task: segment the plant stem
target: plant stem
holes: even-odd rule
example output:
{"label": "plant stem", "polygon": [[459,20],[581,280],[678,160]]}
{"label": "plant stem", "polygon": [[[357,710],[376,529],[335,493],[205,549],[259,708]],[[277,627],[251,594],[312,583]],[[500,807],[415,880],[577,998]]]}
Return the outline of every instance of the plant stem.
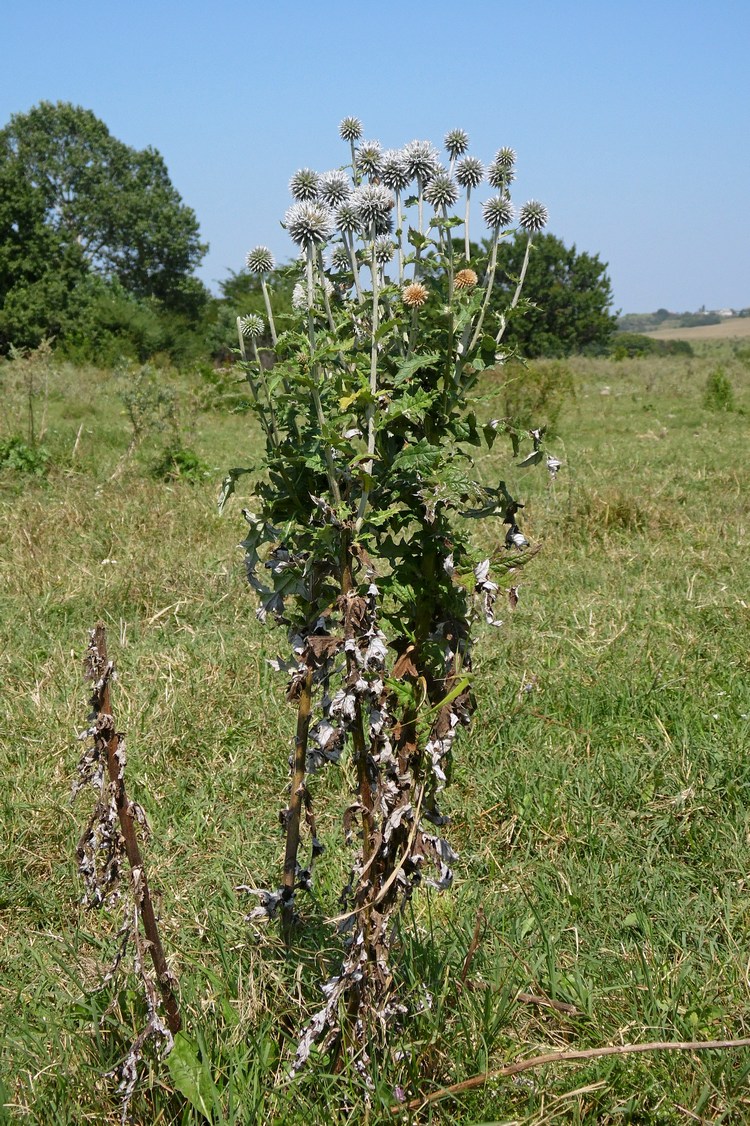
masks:
{"label": "plant stem", "polygon": [[298,864],[297,858],[299,849],[301,813],[306,792],[305,781],[308,738],[312,704],[313,668],[307,667],[299,698],[295,747],[290,800],[287,818],[283,882],[282,933],[287,946],[291,945],[294,921],[294,895]]}
{"label": "plant stem", "polygon": [[[499,228],[495,227],[493,231],[493,244],[491,258],[485,277],[485,294],[475,329],[468,348],[468,353],[472,352],[479,339],[491,296],[497,265],[497,256],[499,241]],[[462,353],[464,349],[464,342],[470,329],[470,324],[463,334],[462,345]],[[460,370],[457,361],[457,376]]]}
{"label": "plant stem", "polygon": [[105,745],[108,774],[131,872],[134,896],[143,925],[166,1014],[168,1027],[175,1034],[181,1027],[181,1018],[178,1003],[172,988],[172,977],[160,938],[143,860],[136,834],[132,804],[127,797],[121,761],[118,754],[122,740],[122,735],[116,732],[111,707],[111,668],[108,661],[105,626],[100,621],[92,632],[89,650],[90,666],[95,685],[93,701],[98,735]]}
{"label": "plant stem", "polygon": [[266,281],[265,276],[261,276],[261,285],[264,298],[271,336],[274,347],[277,345],[277,336],[269,292]]}
{"label": "plant stem", "polygon": [[379,296],[378,271],[375,257],[374,226],[371,235],[371,256],[370,263],[372,286],[372,324],[370,370],[370,389],[371,399],[366,408],[368,460],[363,467],[366,475],[358,509],[356,528],[361,528],[372,485],[372,472],[375,449],[375,412],[377,389],[377,362],[378,356],[377,333],[379,325]]}
{"label": "plant stem", "polygon": [[500,325],[495,342],[499,344],[507,327],[507,314],[513,310],[516,306],[520,297],[529,263],[533,238],[533,234],[529,234],[522,266],[515,292],[511,302],[503,314],[500,319]]}
{"label": "plant stem", "polygon": [[465,221],[465,257],[467,265],[470,261],[470,230],[469,226],[470,212],[470,202],[471,186],[469,185],[466,190]]}
{"label": "plant stem", "polygon": [[308,337],[310,348],[311,369],[313,381],[312,396],[318,422],[327,470],[327,475],[331,494],[336,504],[340,504],[341,498],[337,480],[335,467],[330,447],[324,438],[325,418],[319,392],[319,380],[318,365],[314,358],[315,348],[315,333],[313,307],[314,263],[314,251],[311,241],[307,246],[307,269],[306,273],[307,287],[308,317]]}

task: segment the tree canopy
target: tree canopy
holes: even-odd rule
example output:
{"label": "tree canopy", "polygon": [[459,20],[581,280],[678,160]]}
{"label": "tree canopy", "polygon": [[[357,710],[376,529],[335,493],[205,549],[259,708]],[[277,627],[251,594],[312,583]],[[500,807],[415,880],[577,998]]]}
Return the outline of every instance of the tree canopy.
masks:
{"label": "tree canopy", "polygon": [[[616,318],[610,311],[613,299],[611,285],[606,268],[597,255],[577,251],[575,245],[568,247],[554,234],[546,233],[534,236],[524,288],[524,297],[513,312],[504,341],[523,357],[561,357],[588,351],[606,350],[616,326]],[[496,282],[494,302],[500,307],[512,296],[522,269],[528,236],[521,233],[500,244],[498,255],[500,283]]]}
{"label": "tree canopy", "polygon": [[89,110],[66,103],[43,102],[24,114],[15,114],[0,134],[0,343],[35,343],[34,337],[57,334],[80,315],[79,288],[86,279],[97,276],[132,299],[155,302],[168,313],[194,315],[206,301],[206,290],[192,274],[206,252],[193,210],[184,204],[171,182],[162,156],[151,146],[138,151],[113,137],[104,123]]}

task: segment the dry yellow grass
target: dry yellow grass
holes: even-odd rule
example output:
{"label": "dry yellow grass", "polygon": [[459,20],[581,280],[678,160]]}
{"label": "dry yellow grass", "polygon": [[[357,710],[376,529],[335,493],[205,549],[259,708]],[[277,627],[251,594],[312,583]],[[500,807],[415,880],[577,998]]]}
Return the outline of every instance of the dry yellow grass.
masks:
{"label": "dry yellow grass", "polygon": [[718,324],[705,325],[689,328],[668,328],[651,331],[646,334],[650,337],[662,340],[683,340],[692,341],[744,339],[750,337],[750,317],[735,317],[724,320]]}

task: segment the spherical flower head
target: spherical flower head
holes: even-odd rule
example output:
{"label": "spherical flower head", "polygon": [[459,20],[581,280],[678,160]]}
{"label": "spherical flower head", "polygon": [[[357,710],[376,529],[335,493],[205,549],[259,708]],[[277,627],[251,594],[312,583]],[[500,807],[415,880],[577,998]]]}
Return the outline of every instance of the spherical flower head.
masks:
{"label": "spherical flower head", "polygon": [[512,224],[514,212],[512,205],[509,199],[505,196],[495,196],[486,201],[483,205],[483,213],[485,221],[488,227],[497,229],[502,228],[506,228]]}
{"label": "spherical flower head", "polygon": [[395,205],[395,199],[391,191],[383,185],[373,184],[365,184],[356,188],[351,197],[363,228],[367,231],[374,224],[379,234],[383,223],[388,224],[391,212]]}
{"label": "spherical flower head", "polygon": [[340,122],[339,129],[339,134],[344,141],[350,142],[354,142],[360,139],[363,134],[363,127],[361,122],[356,116],[347,116]]}
{"label": "spherical flower head", "polygon": [[382,266],[391,261],[395,252],[395,245],[393,241],[386,236],[381,236],[375,239],[374,248],[374,255],[376,263]]}
{"label": "spherical flower head", "polygon": [[431,179],[424,192],[425,198],[434,208],[445,208],[453,206],[458,198],[458,189],[454,180],[444,171],[440,171]]}
{"label": "spherical flower head", "polygon": [[336,210],[335,215],[335,221],[337,229],[345,234],[356,234],[360,232],[362,226],[359,212],[351,196],[347,201],[343,202]]}
{"label": "spherical flower head", "polygon": [[294,173],[289,183],[289,188],[296,201],[307,202],[317,200],[320,194],[320,175],[312,169],[304,168]]}
{"label": "spherical flower head", "polygon": [[464,129],[451,129],[446,135],[444,139],[444,143],[446,150],[453,159],[463,155],[468,150],[469,144],[469,140],[468,135]]}
{"label": "spherical flower head", "polygon": [[507,147],[503,147],[498,150],[495,156],[493,163],[507,170],[513,169],[515,164],[517,155],[514,149]]}
{"label": "spherical flower head", "polygon": [[262,335],[265,328],[265,324],[263,318],[256,314],[249,314],[239,318],[239,327],[244,338],[256,339]]}
{"label": "spherical flower head", "polygon": [[474,189],[481,183],[484,177],[484,167],[482,163],[478,158],[469,156],[459,161],[456,166],[455,172],[456,178],[460,186],[466,189]]}
{"label": "spherical flower head", "polygon": [[275,264],[273,255],[267,246],[258,246],[249,251],[246,257],[246,266],[252,273],[259,274],[266,273],[272,270]]}
{"label": "spherical flower head", "polygon": [[512,167],[499,163],[496,156],[494,161],[490,164],[487,170],[487,179],[489,183],[493,188],[503,190],[515,179],[515,173]]}
{"label": "spherical flower head", "polygon": [[332,235],[334,230],[334,222],[333,213],[326,205],[316,202],[299,202],[290,207],[285,215],[283,224],[293,241],[302,247],[307,248],[312,245],[325,243]]}
{"label": "spherical flower head", "polygon": [[349,198],[352,190],[349,178],[343,170],[335,169],[321,175],[319,183],[319,198],[331,207],[336,207]]}
{"label": "spherical flower head", "polygon": [[547,224],[549,216],[547,208],[542,204],[534,199],[526,203],[520,208],[519,215],[519,223],[524,230],[531,234],[541,231]]}
{"label": "spherical flower head", "polygon": [[392,150],[383,151],[380,168],[380,179],[383,184],[395,192],[403,191],[411,181],[402,153],[398,150]]}
{"label": "spherical flower head", "polygon": [[474,288],[478,283],[478,276],[474,270],[470,268],[466,268],[457,272],[454,281],[454,288],[458,290],[469,290]]}
{"label": "spherical flower head", "polygon": [[351,269],[351,261],[348,248],[342,244],[338,244],[332,250],[330,256],[330,261],[331,269],[338,271],[347,271]]}
{"label": "spherical flower head", "polygon": [[419,308],[424,305],[428,297],[428,289],[421,283],[417,282],[413,282],[404,287],[402,294],[402,300],[405,305],[411,308]]}
{"label": "spherical flower head", "polygon": [[440,168],[439,154],[431,142],[415,140],[405,145],[402,152],[410,179],[418,179],[423,184],[427,183],[437,172]]}
{"label": "spherical flower head", "polygon": [[379,141],[364,141],[358,146],[356,159],[358,170],[363,174],[371,178],[377,177],[380,171],[382,160],[382,147]]}

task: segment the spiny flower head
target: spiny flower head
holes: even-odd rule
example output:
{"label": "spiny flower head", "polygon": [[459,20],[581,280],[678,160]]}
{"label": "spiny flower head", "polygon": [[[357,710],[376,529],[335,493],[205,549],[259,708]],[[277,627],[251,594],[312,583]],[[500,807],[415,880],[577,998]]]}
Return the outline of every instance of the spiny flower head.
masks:
{"label": "spiny flower head", "polygon": [[263,333],[265,326],[263,318],[257,314],[252,313],[239,318],[239,326],[243,336],[247,338],[254,339],[260,337]]}
{"label": "spiny flower head", "polygon": [[483,205],[483,213],[486,224],[492,228],[504,228],[510,226],[513,220],[514,211],[510,200],[505,196],[495,196],[486,201]]}
{"label": "spiny flower head", "polygon": [[395,245],[393,241],[386,236],[380,236],[375,240],[374,247],[374,253],[375,261],[380,265],[385,265],[392,260],[395,250]]}
{"label": "spiny flower head", "polygon": [[380,170],[380,179],[384,185],[394,191],[402,191],[407,187],[411,180],[403,155],[400,151],[391,149],[385,151],[382,155]]}
{"label": "spiny flower head", "polygon": [[530,234],[539,232],[547,225],[549,214],[547,208],[542,204],[534,199],[526,203],[520,208],[519,215],[519,223]]}
{"label": "spiny flower head", "polygon": [[468,150],[469,144],[469,140],[468,135],[465,130],[459,128],[450,130],[446,135],[444,139],[444,143],[446,150],[453,159],[463,155]]}
{"label": "spiny flower head", "polygon": [[378,229],[390,219],[390,213],[395,205],[395,199],[391,191],[383,185],[367,184],[356,188],[352,196],[352,200],[360,219],[362,226],[367,229],[374,224]]}
{"label": "spiny flower head", "polygon": [[358,146],[356,159],[358,170],[363,174],[371,178],[378,176],[382,161],[382,148],[380,142],[376,141],[364,141]]}
{"label": "spiny flower head", "polygon": [[457,272],[454,281],[454,287],[459,290],[464,289],[473,289],[478,283],[478,276],[474,270],[470,268],[466,268]]}
{"label": "spiny flower head", "polygon": [[360,233],[362,225],[359,212],[352,198],[352,197],[345,201],[336,209],[335,216],[335,221],[337,229],[345,234],[351,234]]}
{"label": "spiny flower head", "polygon": [[451,206],[456,202],[459,193],[456,184],[446,171],[441,170],[430,181],[425,190],[425,197],[430,204],[436,208],[446,208]]}
{"label": "spiny flower head", "polygon": [[428,296],[428,289],[421,283],[417,282],[413,282],[404,287],[402,294],[402,300],[405,305],[412,308],[418,308],[426,303]]}
{"label": "spiny flower head", "polygon": [[330,264],[332,269],[338,271],[347,271],[351,269],[351,260],[347,247],[341,244],[337,244],[332,250],[330,256]]}
{"label": "spiny flower head", "polygon": [[246,256],[246,267],[253,273],[259,274],[268,272],[272,270],[275,264],[273,255],[269,248],[262,246],[257,246],[248,252]]}
{"label": "spiny flower head", "polygon": [[336,207],[350,196],[352,190],[349,178],[342,169],[334,169],[321,175],[319,183],[319,191],[320,199],[330,206]]}
{"label": "spiny flower head", "polygon": [[472,189],[477,187],[482,181],[484,177],[484,167],[481,161],[477,157],[468,156],[459,161],[456,166],[455,172],[456,178],[460,186],[466,189]]}
{"label": "spiny flower head", "polygon": [[358,140],[362,137],[363,131],[363,127],[361,122],[356,116],[347,116],[340,122],[339,129],[339,133],[342,139],[349,142],[353,142]]}
{"label": "spiny flower head", "polygon": [[402,153],[411,179],[419,179],[424,185],[432,178],[440,168],[439,154],[430,141],[413,140],[403,147]]}
{"label": "spiny flower head", "polygon": [[306,202],[318,199],[320,192],[320,175],[310,168],[303,168],[294,173],[289,182],[289,187],[293,196],[297,201]]}
{"label": "spiny flower head", "polygon": [[326,205],[316,202],[300,202],[293,205],[286,212],[283,224],[295,243],[306,248],[313,244],[320,244],[326,242],[334,232],[334,222],[333,213]]}
{"label": "spiny flower head", "polygon": [[514,163],[515,159],[515,152],[511,149],[500,149],[487,169],[487,179],[491,186],[497,189],[503,189],[515,179]]}

